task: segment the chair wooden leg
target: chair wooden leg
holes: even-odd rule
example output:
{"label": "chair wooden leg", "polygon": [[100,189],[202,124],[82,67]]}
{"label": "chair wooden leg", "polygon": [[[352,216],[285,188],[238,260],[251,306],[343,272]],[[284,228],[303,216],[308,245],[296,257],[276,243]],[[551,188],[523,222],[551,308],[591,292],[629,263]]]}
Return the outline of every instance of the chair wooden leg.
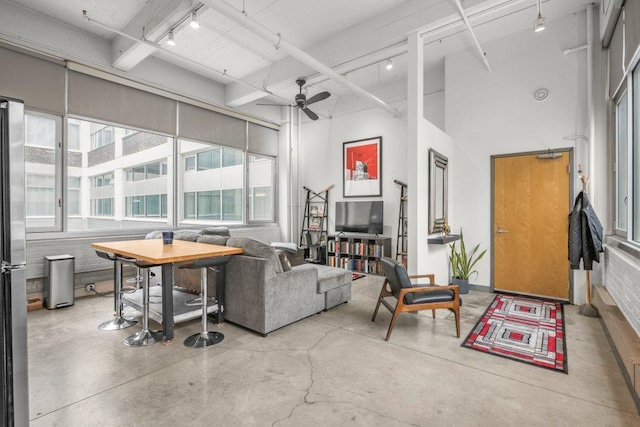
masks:
{"label": "chair wooden leg", "polygon": [[373,314],[372,321],[372,322],[374,321],[376,317],[382,300],[382,296],[381,295],[378,299],[378,301],[375,309]]}
{"label": "chair wooden leg", "polygon": [[399,314],[394,312],[394,313],[392,316],[392,317],[388,330],[385,340],[386,341],[390,340],[389,339],[395,324],[398,315]]}
{"label": "chair wooden leg", "polygon": [[458,339],[460,336],[460,312],[459,307],[455,307],[453,311],[454,311],[455,318],[456,324],[456,335]]}
{"label": "chair wooden leg", "polygon": [[397,303],[394,311],[392,317],[387,334],[385,340],[386,341],[388,341],[395,325],[396,320],[398,316],[402,311],[403,305],[402,301],[398,301]]}
{"label": "chair wooden leg", "polygon": [[436,309],[432,310],[432,316],[434,320],[436,317],[436,310],[434,310]]}

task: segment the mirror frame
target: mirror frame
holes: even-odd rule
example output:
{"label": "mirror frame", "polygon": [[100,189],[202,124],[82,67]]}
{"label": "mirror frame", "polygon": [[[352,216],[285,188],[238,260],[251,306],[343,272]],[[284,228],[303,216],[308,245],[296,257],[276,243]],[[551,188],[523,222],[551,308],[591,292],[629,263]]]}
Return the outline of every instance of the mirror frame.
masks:
{"label": "mirror frame", "polygon": [[[432,149],[429,149],[429,233],[437,233],[442,231],[448,214],[448,158]],[[439,197],[442,197],[443,203],[443,216],[436,219],[436,202]],[[443,179],[442,188],[436,188],[436,175],[437,169],[442,169],[443,173]]]}

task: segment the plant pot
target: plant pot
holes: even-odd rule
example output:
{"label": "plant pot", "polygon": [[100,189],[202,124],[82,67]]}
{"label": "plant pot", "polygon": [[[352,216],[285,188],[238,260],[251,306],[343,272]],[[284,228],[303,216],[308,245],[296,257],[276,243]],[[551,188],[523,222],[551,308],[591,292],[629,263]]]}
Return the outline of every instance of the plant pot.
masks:
{"label": "plant pot", "polygon": [[452,285],[458,285],[459,287],[459,293],[462,294],[468,294],[469,292],[469,280],[467,279],[452,278]]}

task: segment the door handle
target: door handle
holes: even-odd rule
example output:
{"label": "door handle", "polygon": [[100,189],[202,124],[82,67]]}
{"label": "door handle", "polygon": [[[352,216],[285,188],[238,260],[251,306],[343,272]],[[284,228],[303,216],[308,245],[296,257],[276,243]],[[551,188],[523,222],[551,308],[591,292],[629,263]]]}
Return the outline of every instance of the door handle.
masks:
{"label": "door handle", "polygon": [[497,234],[507,233],[509,232],[508,230],[504,230],[500,227],[502,226],[498,226],[497,230]]}

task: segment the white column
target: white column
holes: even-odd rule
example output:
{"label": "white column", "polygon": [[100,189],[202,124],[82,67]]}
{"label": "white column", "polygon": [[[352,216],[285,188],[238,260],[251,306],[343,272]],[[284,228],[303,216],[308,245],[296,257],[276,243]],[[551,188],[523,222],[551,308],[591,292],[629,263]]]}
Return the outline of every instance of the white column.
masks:
{"label": "white column", "polygon": [[418,269],[418,262],[421,257],[425,256],[420,249],[419,240],[426,239],[427,210],[420,210],[418,183],[418,174],[419,168],[426,168],[427,164],[419,164],[418,147],[418,141],[422,140],[424,136],[421,124],[423,117],[423,54],[424,50],[421,37],[418,33],[414,32],[408,36],[408,95],[407,99],[408,105],[407,115],[408,129],[407,159],[408,171],[408,274],[416,274]]}

